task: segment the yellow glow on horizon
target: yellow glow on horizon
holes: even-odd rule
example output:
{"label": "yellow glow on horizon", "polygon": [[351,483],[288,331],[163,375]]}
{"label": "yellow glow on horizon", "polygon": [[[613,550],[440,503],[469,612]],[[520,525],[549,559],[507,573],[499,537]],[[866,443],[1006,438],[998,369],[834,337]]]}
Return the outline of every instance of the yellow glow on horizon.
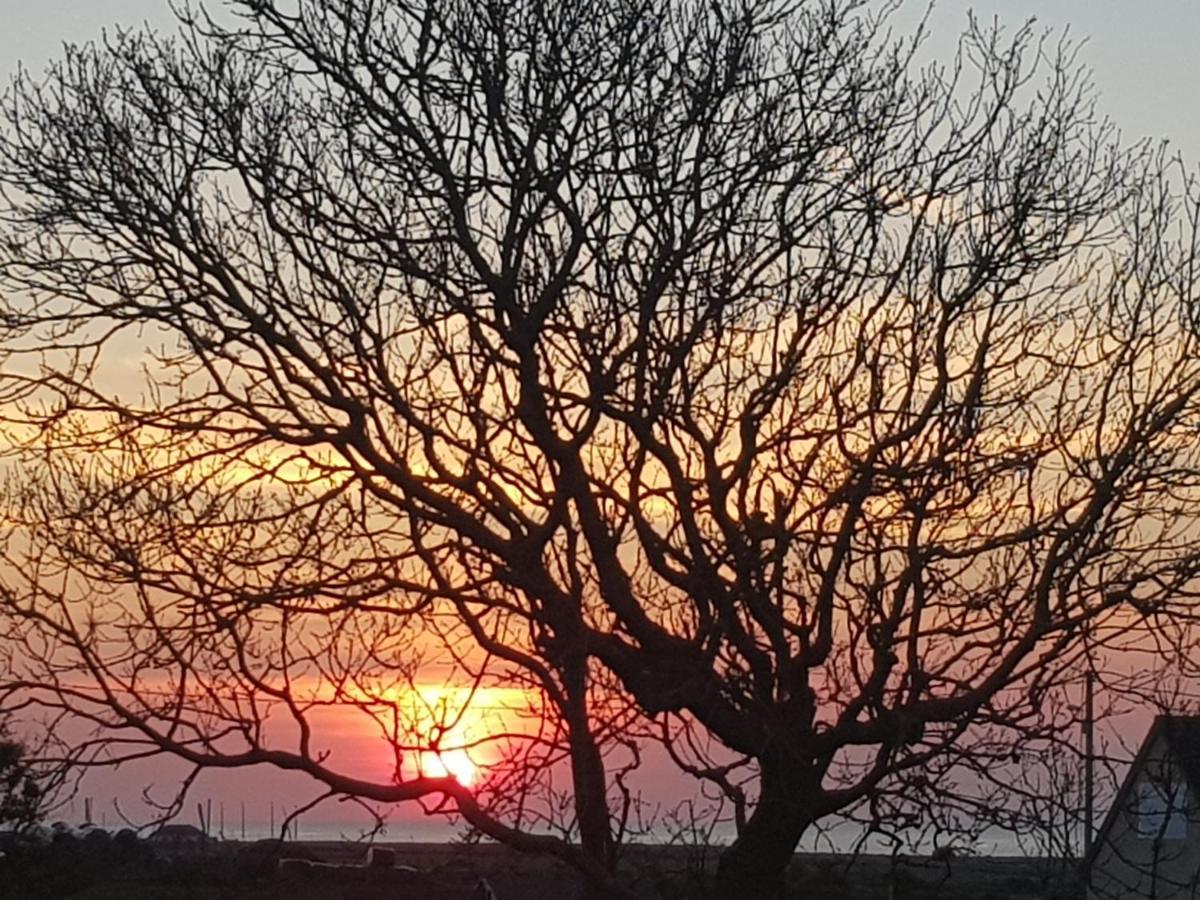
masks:
{"label": "yellow glow on horizon", "polygon": [[[427,681],[372,690],[361,689],[348,699],[342,726],[343,733],[358,733],[361,727],[352,721],[355,711],[382,726],[383,736],[400,751],[404,778],[428,777],[437,778],[450,777],[465,787],[476,788],[486,779],[488,768],[502,764],[512,750],[512,744],[535,732],[542,720],[530,711],[540,708],[539,698],[524,688],[499,685],[473,686]],[[372,765],[380,767],[390,764],[386,756],[379,756]],[[374,758],[374,751],[363,751],[365,755]],[[362,727],[361,736],[366,737],[369,731]]]}
{"label": "yellow glow on horizon", "polygon": [[445,751],[433,751],[421,754],[420,767],[422,774],[431,777],[450,777],[465,787],[473,787],[478,778],[479,768],[465,749],[453,749]]}

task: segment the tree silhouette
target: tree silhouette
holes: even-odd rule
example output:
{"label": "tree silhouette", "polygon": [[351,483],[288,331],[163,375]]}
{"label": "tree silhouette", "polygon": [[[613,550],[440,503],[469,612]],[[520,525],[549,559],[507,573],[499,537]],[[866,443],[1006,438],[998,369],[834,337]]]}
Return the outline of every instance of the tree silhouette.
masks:
{"label": "tree silhouette", "polygon": [[[1188,178],[1153,147],[1119,148],[1071,48],[1030,31],[971,26],[949,65],[918,68],[920,36],[891,37],[891,4],[660,0],[237,0],[232,21],[184,10],[177,40],[132,32],[67,53],[41,81],[20,74],[7,97],[0,146],[3,409],[9,425],[6,565],[0,570],[7,692],[99,725],[96,762],[163,751],[205,768],[267,763],[309,774],[331,794],[387,803],[425,798],[502,842],[569,860],[598,891],[615,891],[619,845],[636,817],[628,773],[654,741],[731,808],[738,837],[719,857],[719,895],[776,896],[801,835],[835,812],[899,822],[949,795],[970,806],[963,767],[997,787],[1017,751],[1074,721],[1068,690],[1084,664],[1129,645],[1186,651],[1198,554],[1192,525],[1198,482],[1195,199]],[[346,705],[374,718],[395,754],[392,781],[353,776],[324,754],[321,717]],[[454,742],[465,753],[501,746],[476,786],[414,764]],[[517,689],[503,727],[461,729],[470,700]],[[420,693],[432,677],[466,693],[461,703]]]}
{"label": "tree silhouette", "polygon": [[41,819],[47,796],[46,787],[38,776],[35,765],[28,757],[28,753],[24,745],[11,737],[6,728],[0,725],[0,826],[19,831],[37,823]]}

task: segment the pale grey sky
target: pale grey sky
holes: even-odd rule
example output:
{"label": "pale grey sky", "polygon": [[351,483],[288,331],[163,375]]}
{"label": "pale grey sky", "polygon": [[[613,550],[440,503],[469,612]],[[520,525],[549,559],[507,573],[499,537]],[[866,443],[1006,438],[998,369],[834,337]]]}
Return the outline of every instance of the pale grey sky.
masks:
{"label": "pale grey sky", "polygon": [[[1200,82],[1194,69],[1200,32],[1200,0],[938,0],[933,18],[935,36],[929,49],[937,54],[949,52],[971,9],[986,20],[995,17],[1015,27],[1032,16],[1043,26],[1057,30],[1070,25],[1073,36],[1088,39],[1082,59],[1094,69],[1103,111],[1113,117],[1130,140],[1147,136],[1169,138],[1193,165],[1200,164]],[[168,30],[174,23],[166,0],[0,0],[0,73],[12,73],[19,58],[36,71],[55,54],[63,41],[84,41],[97,36],[104,26],[149,24]],[[924,9],[924,0],[908,0],[909,12]]]}

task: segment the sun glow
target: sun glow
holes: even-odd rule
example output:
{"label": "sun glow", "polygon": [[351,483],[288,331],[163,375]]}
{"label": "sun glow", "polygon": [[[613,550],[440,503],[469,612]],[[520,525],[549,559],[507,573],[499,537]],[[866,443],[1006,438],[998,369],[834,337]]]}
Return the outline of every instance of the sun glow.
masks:
{"label": "sun glow", "polygon": [[431,777],[450,777],[466,788],[474,785],[479,775],[478,767],[465,750],[461,749],[444,751],[435,751],[422,754],[421,766],[424,774]]}
{"label": "sun glow", "polygon": [[501,686],[472,687],[442,681],[380,687],[375,693],[361,689],[349,698],[346,723],[342,726],[346,733],[360,731],[364,715],[372,721],[372,738],[379,738],[378,726],[383,723],[387,745],[382,743],[371,753],[373,777],[394,777],[397,752],[400,758],[400,778],[452,778],[464,787],[477,788],[496,770],[504,768],[513,754],[522,752],[524,735],[532,735],[543,721],[539,698],[521,688]]}

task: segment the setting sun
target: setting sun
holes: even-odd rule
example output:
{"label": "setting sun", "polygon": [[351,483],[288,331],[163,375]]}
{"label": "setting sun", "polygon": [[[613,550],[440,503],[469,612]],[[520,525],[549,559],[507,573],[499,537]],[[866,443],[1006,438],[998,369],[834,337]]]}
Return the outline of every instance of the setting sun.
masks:
{"label": "setting sun", "polygon": [[469,787],[474,785],[478,777],[478,768],[467,752],[461,749],[439,752],[430,752],[422,755],[422,770],[425,775],[436,777],[450,776],[464,786]]}

